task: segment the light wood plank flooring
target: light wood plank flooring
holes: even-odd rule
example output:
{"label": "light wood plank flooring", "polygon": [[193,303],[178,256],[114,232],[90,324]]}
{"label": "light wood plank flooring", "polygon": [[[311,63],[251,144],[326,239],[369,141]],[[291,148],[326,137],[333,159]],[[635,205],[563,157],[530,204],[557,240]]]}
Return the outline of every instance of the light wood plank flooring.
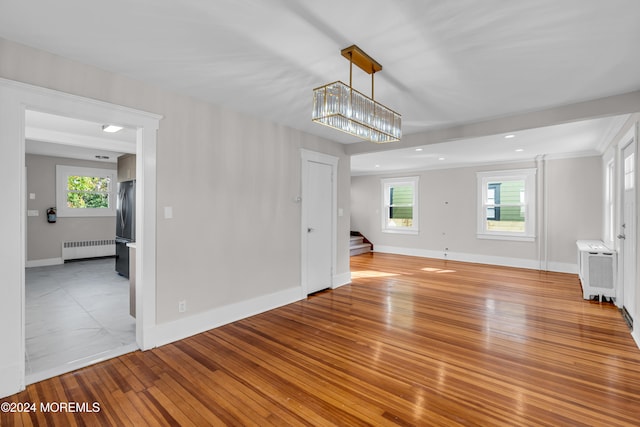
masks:
{"label": "light wood plank flooring", "polygon": [[136,352],[29,386],[27,390],[1,402],[97,402],[101,412],[0,414],[0,425],[259,425],[484,426],[640,426],[640,353],[618,311],[612,304],[582,300],[578,276],[375,253],[351,257],[353,283],[335,290],[322,292],[302,301],[146,352]]}

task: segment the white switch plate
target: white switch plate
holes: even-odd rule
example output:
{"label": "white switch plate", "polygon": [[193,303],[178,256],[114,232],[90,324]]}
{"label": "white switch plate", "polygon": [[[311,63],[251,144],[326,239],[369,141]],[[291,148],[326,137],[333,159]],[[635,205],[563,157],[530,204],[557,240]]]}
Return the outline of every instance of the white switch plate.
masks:
{"label": "white switch plate", "polygon": [[32,217],[40,216],[39,215],[39,211],[37,210],[28,210],[27,212],[27,216]]}
{"label": "white switch plate", "polygon": [[180,300],[179,302],[178,311],[181,313],[186,312],[186,301],[184,300]]}
{"label": "white switch plate", "polygon": [[173,217],[173,211],[171,206],[166,206],[168,207],[164,207],[164,218],[167,219],[172,219]]}
{"label": "white switch plate", "polygon": [[338,208],[338,217],[342,217],[344,214],[343,208]]}
{"label": "white switch plate", "polygon": [[36,196],[35,197],[35,193],[29,193],[29,199],[31,200],[35,200]]}

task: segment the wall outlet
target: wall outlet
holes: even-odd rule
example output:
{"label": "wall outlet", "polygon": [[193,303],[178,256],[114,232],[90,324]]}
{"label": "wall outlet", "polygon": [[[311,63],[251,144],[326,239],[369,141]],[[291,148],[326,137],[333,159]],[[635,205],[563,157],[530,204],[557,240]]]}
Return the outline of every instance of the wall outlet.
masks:
{"label": "wall outlet", "polygon": [[180,300],[178,306],[178,310],[181,314],[182,313],[186,312],[186,300]]}

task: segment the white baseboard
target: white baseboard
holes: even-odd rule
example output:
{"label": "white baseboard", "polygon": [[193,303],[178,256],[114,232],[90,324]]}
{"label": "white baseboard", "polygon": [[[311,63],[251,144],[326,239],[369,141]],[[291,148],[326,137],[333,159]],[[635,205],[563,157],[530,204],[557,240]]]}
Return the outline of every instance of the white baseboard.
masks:
{"label": "white baseboard", "polygon": [[333,289],[343,286],[347,284],[351,283],[351,272],[341,273],[343,274],[334,275],[333,278]]}
{"label": "white baseboard", "polygon": [[4,366],[0,366],[0,398],[3,398],[12,395],[21,391],[25,388],[23,375],[20,372],[20,366],[13,364]]}
{"label": "white baseboard", "polygon": [[[525,259],[474,254],[451,252],[446,253],[439,251],[421,249],[376,245],[375,252],[387,253],[438,259],[476,263],[530,269],[540,270],[541,266],[538,260]],[[575,274],[577,271],[577,264],[548,262],[548,271],[571,273]]]}
{"label": "white baseboard", "polygon": [[548,271],[565,273],[574,274],[578,274],[578,268],[577,264],[570,263],[548,262]]}
{"label": "white baseboard", "polygon": [[640,349],[640,329],[636,327],[632,332],[631,335],[635,342],[638,348]]}
{"label": "white baseboard", "polygon": [[43,259],[35,260],[28,260],[25,264],[26,268],[39,267],[57,265],[63,264],[64,260],[60,257],[58,258]]}
{"label": "white baseboard", "polygon": [[224,325],[239,320],[298,301],[304,298],[300,287],[294,287],[273,294],[262,296],[249,300],[227,305],[167,323],[158,325],[148,332],[151,336],[152,348],[180,340]]}

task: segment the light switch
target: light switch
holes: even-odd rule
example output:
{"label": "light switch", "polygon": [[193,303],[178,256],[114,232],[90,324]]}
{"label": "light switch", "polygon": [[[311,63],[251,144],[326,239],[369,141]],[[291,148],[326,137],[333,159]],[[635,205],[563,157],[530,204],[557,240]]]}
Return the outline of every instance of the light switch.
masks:
{"label": "light switch", "polygon": [[39,211],[37,210],[28,210],[27,212],[27,216],[30,217],[34,217],[39,216]]}
{"label": "light switch", "polygon": [[343,208],[338,208],[338,217],[342,217],[344,215]]}
{"label": "light switch", "polygon": [[166,207],[164,207],[164,218],[167,219],[172,219],[173,217],[173,213],[171,205]]}
{"label": "light switch", "polygon": [[31,200],[35,200],[36,196],[35,197],[35,193],[29,193],[29,199]]}

